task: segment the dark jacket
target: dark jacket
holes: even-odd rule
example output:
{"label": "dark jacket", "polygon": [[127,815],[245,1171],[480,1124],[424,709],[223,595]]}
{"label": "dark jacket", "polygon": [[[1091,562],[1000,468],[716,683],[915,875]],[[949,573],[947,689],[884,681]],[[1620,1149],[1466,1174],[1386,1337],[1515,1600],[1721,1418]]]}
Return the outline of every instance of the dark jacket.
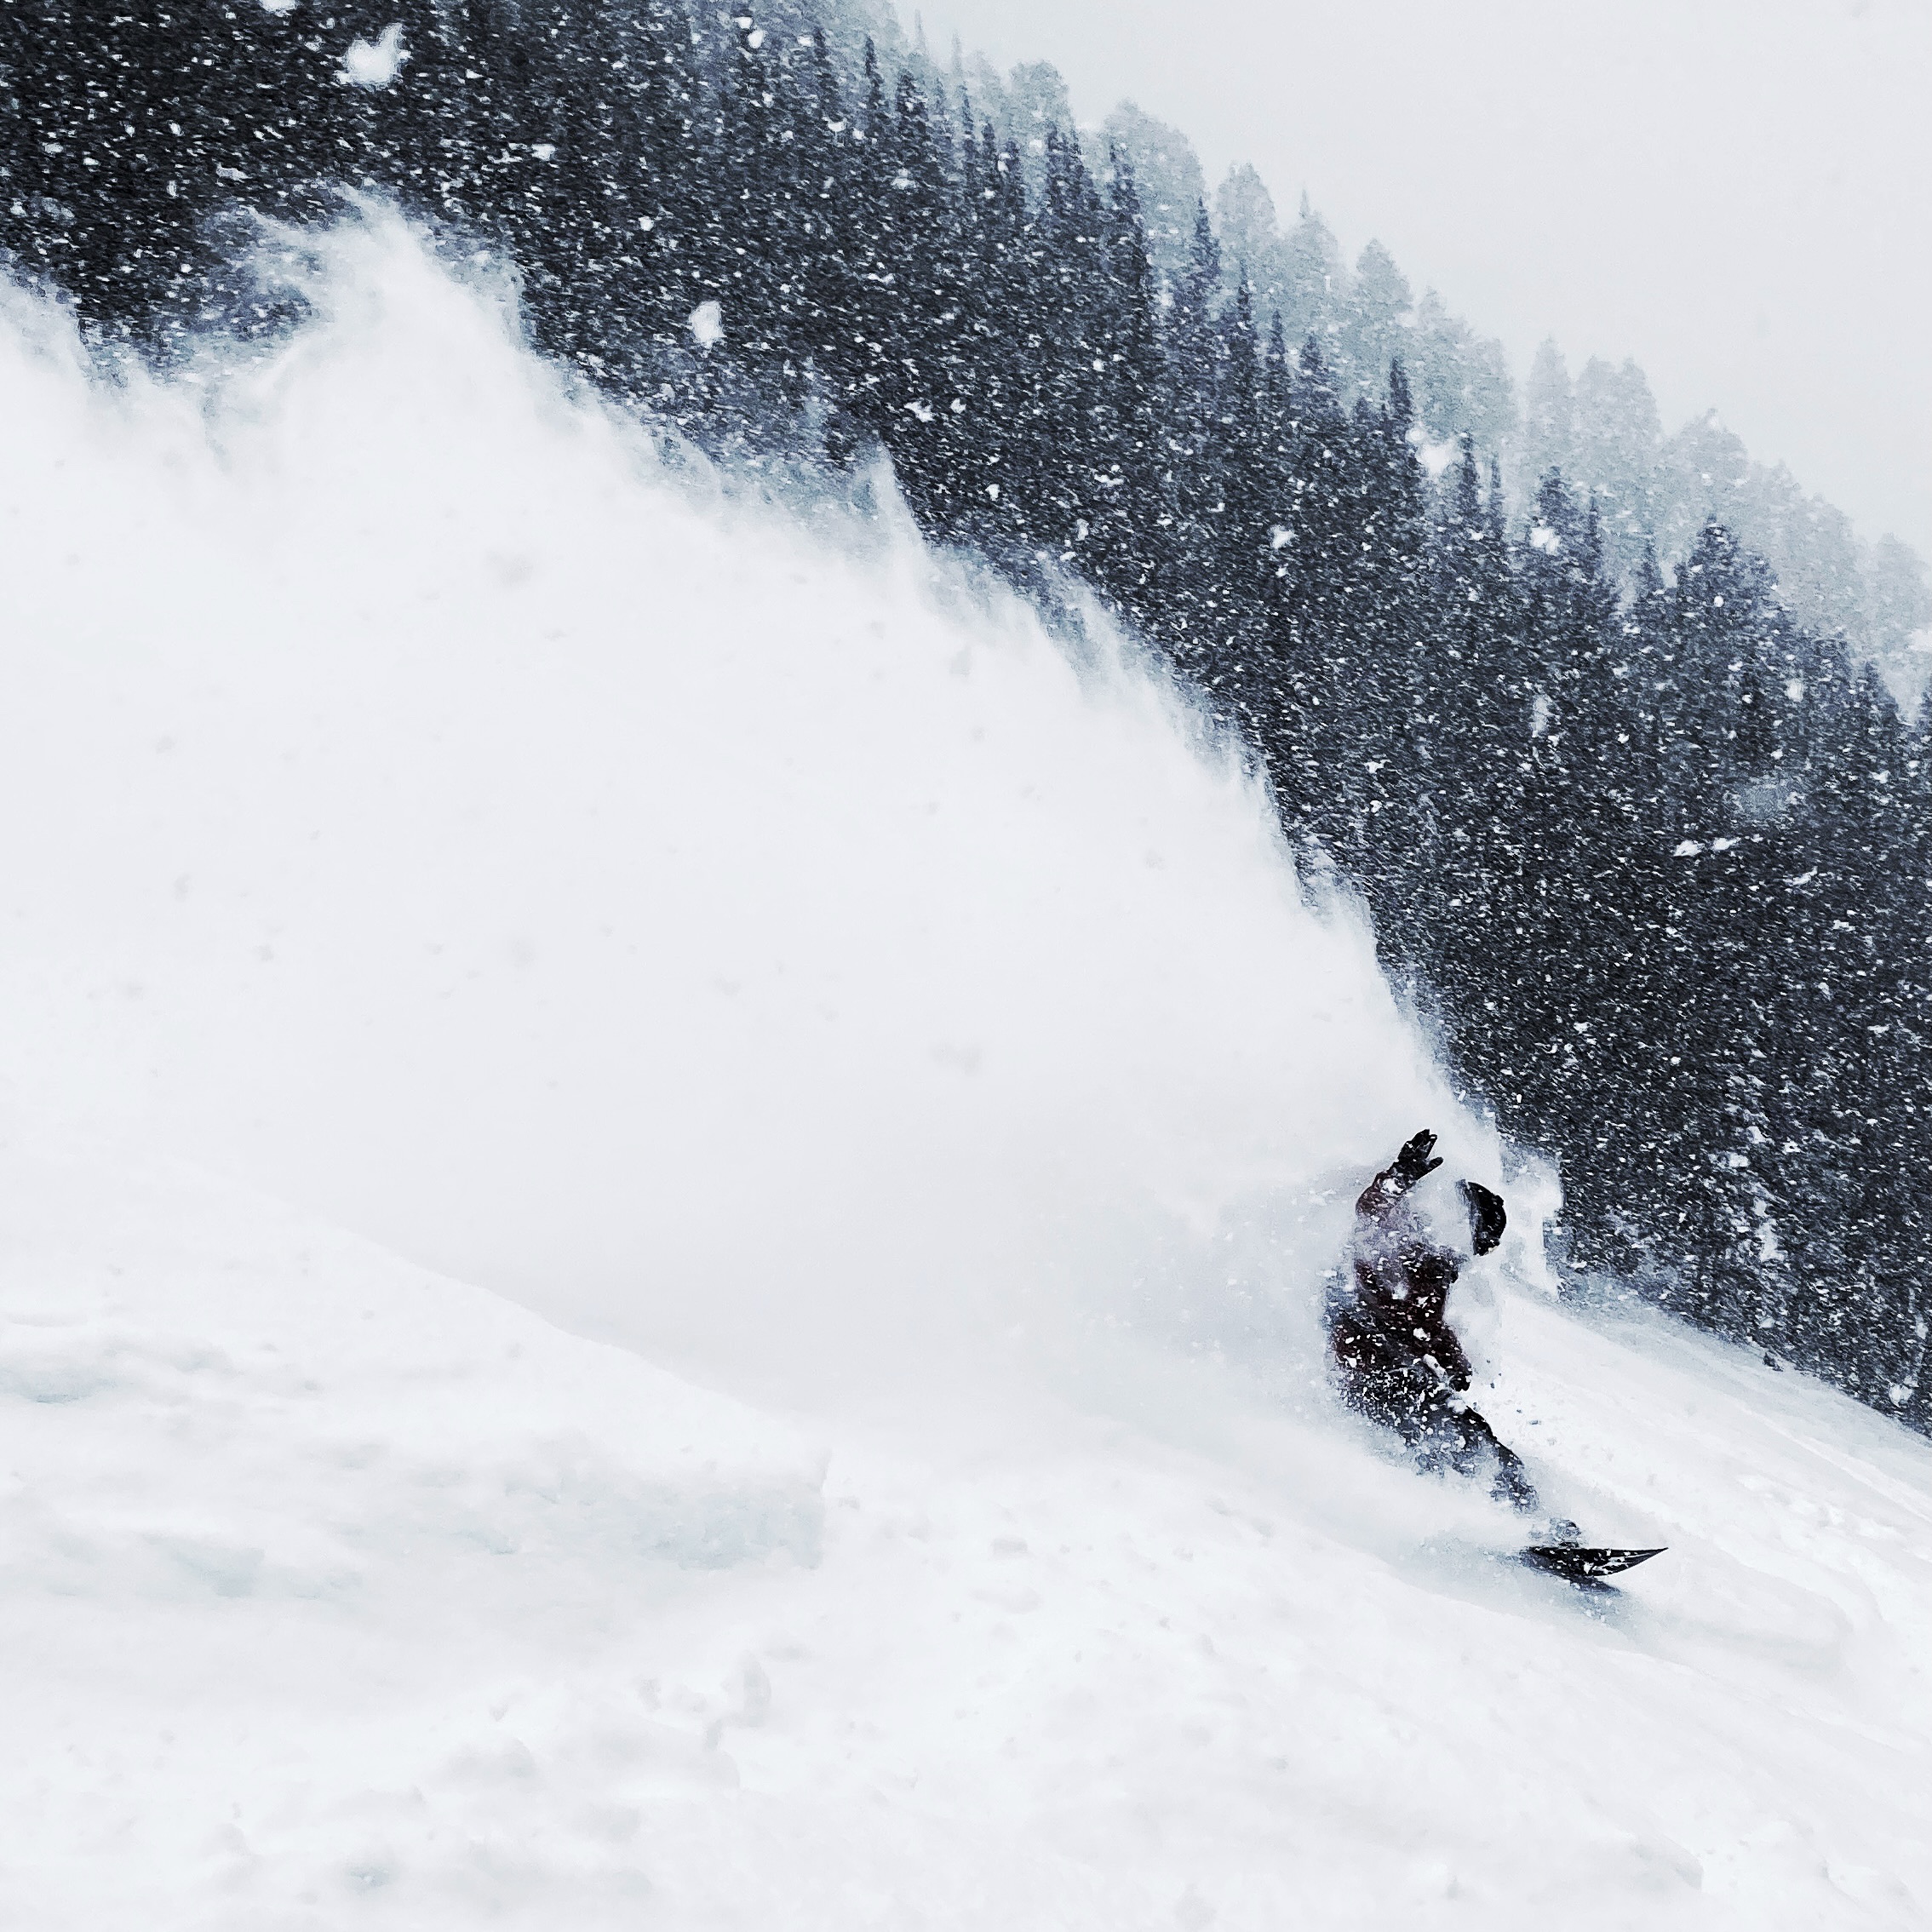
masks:
{"label": "dark jacket", "polygon": [[1425,1226],[1407,1197],[1413,1183],[1392,1166],[1376,1176],[1357,1201],[1352,1262],[1352,1293],[1344,1296],[1331,1321],[1331,1345],[1344,1393],[1356,1407],[1390,1420],[1444,1402],[1448,1392],[1467,1390],[1473,1373],[1464,1348],[1446,1320],[1446,1299],[1463,1265],[1463,1257],[1431,1241]]}

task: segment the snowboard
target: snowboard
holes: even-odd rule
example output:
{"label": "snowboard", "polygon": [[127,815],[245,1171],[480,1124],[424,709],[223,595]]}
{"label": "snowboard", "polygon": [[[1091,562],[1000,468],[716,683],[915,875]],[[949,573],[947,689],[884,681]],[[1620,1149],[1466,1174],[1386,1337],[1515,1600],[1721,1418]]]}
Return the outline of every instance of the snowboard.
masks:
{"label": "snowboard", "polygon": [[1518,1560],[1528,1566],[1585,1586],[1597,1585],[1604,1579],[1629,1570],[1664,1552],[1665,1546],[1646,1549],[1625,1549],[1580,1546],[1561,1544],[1528,1546],[1518,1552]]}

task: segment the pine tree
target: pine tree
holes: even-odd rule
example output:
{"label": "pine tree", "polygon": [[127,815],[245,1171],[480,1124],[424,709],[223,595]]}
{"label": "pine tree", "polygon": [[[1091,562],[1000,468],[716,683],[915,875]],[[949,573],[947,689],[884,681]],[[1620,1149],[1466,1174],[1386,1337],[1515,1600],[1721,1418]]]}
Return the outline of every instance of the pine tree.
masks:
{"label": "pine tree", "polygon": [[1162,375],[1153,274],[1133,173],[1119,155],[1110,152],[1107,202],[1100,228],[1101,248],[1092,347],[1104,366],[1093,423],[1096,472],[1091,560],[1095,580],[1129,616],[1144,622],[1155,616],[1169,587],[1161,518],[1161,459],[1159,417]]}

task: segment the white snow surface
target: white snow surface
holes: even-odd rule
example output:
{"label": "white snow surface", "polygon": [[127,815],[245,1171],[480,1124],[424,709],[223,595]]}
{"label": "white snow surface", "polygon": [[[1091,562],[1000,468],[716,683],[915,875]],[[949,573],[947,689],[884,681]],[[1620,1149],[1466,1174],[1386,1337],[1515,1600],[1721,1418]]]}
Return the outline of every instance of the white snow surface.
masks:
{"label": "white snow surface", "polygon": [[[1925,1443],[1816,1385],[1649,1316],[1558,1305],[1534,1258],[1551,1188],[1451,1097],[1347,907],[1304,897],[1254,785],[1104,625],[1076,652],[898,530],[752,508],[656,456],[519,346],[504,306],[376,216],[317,245],[314,323],[272,351],[215,356],[172,382],[89,381],[60,318],[22,296],[0,318],[0,1629],[8,1660],[0,1922],[43,1928],[643,1927],[1920,1926],[1932,1906],[1932,1496]],[[1315,1312],[1355,1188],[1418,1125],[1512,1200],[1513,1237],[1459,1313],[1487,1363],[1482,1402],[1559,1508],[1604,1540],[1671,1545],[1617,1592],[1586,1597],[1504,1561],[1518,1529],[1476,1496],[1412,1474],[1325,1395]]]}

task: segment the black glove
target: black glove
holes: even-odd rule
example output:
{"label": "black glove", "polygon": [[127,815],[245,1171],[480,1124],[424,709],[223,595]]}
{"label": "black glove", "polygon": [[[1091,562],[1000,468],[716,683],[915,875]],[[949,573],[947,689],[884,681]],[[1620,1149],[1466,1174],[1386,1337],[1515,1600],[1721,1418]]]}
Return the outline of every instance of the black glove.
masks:
{"label": "black glove", "polygon": [[1437,1138],[1430,1130],[1420,1130],[1402,1145],[1390,1172],[1401,1191],[1406,1191],[1443,1163],[1441,1157],[1430,1157]]}

